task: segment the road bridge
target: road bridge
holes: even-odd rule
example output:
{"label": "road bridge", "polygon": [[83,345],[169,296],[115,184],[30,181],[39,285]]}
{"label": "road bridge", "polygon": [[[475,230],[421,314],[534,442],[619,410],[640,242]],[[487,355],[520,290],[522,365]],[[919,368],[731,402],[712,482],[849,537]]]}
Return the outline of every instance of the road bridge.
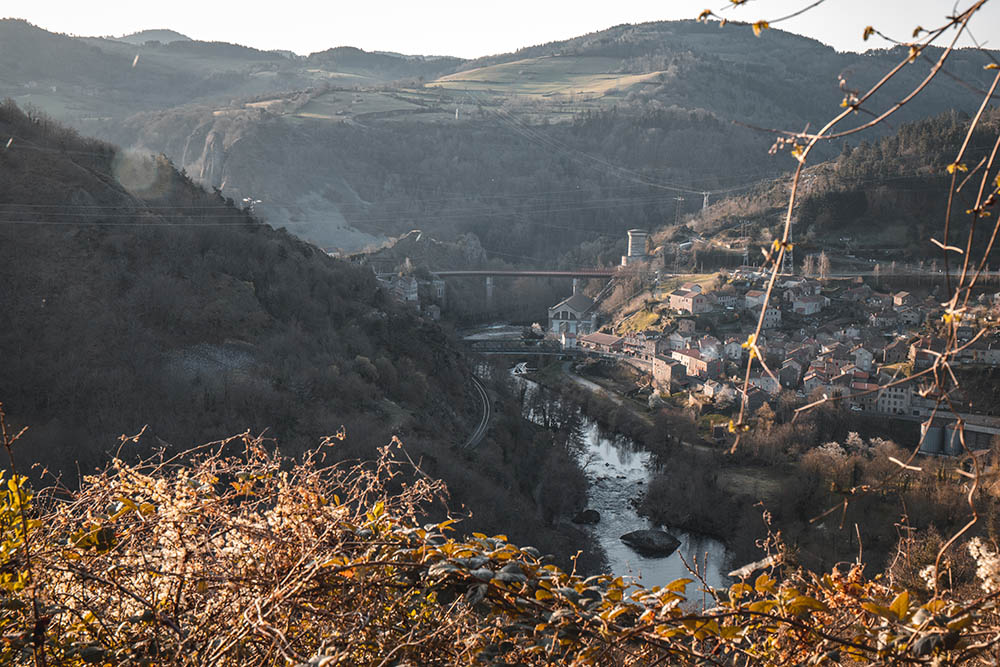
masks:
{"label": "road bridge", "polygon": [[531,344],[526,344],[520,341],[509,340],[477,341],[471,341],[471,349],[476,353],[486,355],[499,355],[522,356],[534,355],[555,356],[561,356],[574,353],[572,350],[563,350],[560,345],[547,342],[538,342]]}
{"label": "road bridge", "polygon": [[513,269],[499,270],[481,269],[459,270],[431,270],[432,273],[442,278],[455,277],[481,276],[504,277],[553,277],[586,278],[610,277],[616,275],[620,269],[616,268],[591,268],[564,270],[526,269]]}
{"label": "road bridge", "polygon": [[509,277],[513,278],[524,277],[573,278],[574,282],[574,291],[576,291],[576,280],[583,278],[613,278],[618,274],[621,267],[600,267],[563,270],[533,269],[464,269],[458,270],[448,269],[431,271],[435,276],[442,278],[479,277],[485,278],[485,282],[487,303],[492,303],[494,287],[494,278],[501,277]]}

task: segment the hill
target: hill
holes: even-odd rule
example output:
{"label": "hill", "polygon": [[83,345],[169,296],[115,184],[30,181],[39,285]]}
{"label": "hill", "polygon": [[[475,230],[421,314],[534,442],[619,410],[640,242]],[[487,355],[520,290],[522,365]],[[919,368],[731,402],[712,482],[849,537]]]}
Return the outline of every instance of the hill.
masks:
{"label": "hill", "polygon": [[[534,433],[500,379],[491,387],[495,402],[491,430],[476,454],[456,450],[477,425],[484,407],[471,383],[471,366],[453,335],[392,300],[368,268],[335,259],[284,231],[277,231],[177,172],[167,159],[133,155],[95,140],[86,140],[42,116],[25,114],[9,102],[0,107],[0,135],[14,138],[0,156],[0,285],[0,398],[10,419],[31,427],[17,453],[19,465],[40,464],[72,484],[119,449],[122,432],[144,434],[121,453],[129,459],[163,448],[174,453],[201,441],[247,430],[278,439],[284,454],[295,457],[344,427],[347,436],[327,459],[372,459],[377,447],[400,435],[427,472],[448,481],[455,505],[475,513],[474,527],[517,534],[565,557],[579,548],[579,536],[553,527],[563,513],[577,510],[585,485],[568,453],[547,435]],[[511,527],[510,512],[522,515]]]}
{"label": "hill", "polygon": [[[964,139],[971,118],[960,113],[947,113],[901,126],[896,133],[852,146],[844,143],[838,158],[807,168],[803,180],[803,192],[798,201],[793,234],[803,253],[824,251],[876,260],[920,260],[940,257],[940,249],[928,241],[945,217],[951,180],[947,167],[954,159],[953,151]],[[761,185],[751,193],[721,200],[687,222],[694,230],[712,237],[716,245],[739,245],[743,231],[739,221],[746,221],[749,233],[757,240],[773,235],[787,208],[789,179],[785,178]],[[976,165],[988,155],[1000,124],[1000,113],[989,109],[973,134],[965,161]],[[956,196],[953,207],[960,214],[973,205],[978,187],[978,178],[971,187],[963,188]],[[951,226],[952,239],[965,237],[968,230],[968,216],[956,215]],[[656,237],[662,241],[671,238],[676,232],[668,227]],[[989,241],[986,233],[974,240],[974,250]]]}
{"label": "hill", "polygon": [[191,41],[191,38],[178,32],[167,29],[148,29],[114,38],[118,41],[124,42],[135,45],[141,45],[147,42],[155,41],[165,44],[177,41]]}
{"label": "hill", "polygon": [[[584,243],[613,244],[627,228],[654,228],[700,208],[706,192],[714,200],[785,172],[790,161],[767,154],[770,137],[733,122],[798,129],[825,120],[844,95],[838,83],[861,89],[905,55],[898,50],[846,55],[809,39],[772,29],[757,37],[745,26],[678,21],[625,25],[575,38],[472,61],[379,53],[341,47],[295,59],[236,46],[187,41],[142,46],[53,35],[21,36],[12,54],[33,63],[35,43],[48,47],[37,68],[0,57],[0,75],[16,100],[36,105],[90,134],[145,152],[164,153],[201,183],[237,200],[261,200],[255,211],[266,219],[326,248],[354,251],[418,227],[445,241],[475,233],[488,254],[507,261],[549,265]],[[946,75],[900,112],[899,122],[955,110],[973,111],[989,74],[981,70],[988,57],[979,51],[959,51],[949,60]],[[871,101],[872,109],[886,108],[926,74],[936,53],[929,50]],[[10,22],[1,28],[19,34],[38,30]],[[824,147],[814,157],[835,158],[841,147]]]}
{"label": "hill", "polygon": [[452,71],[463,63],[463,59],[452,57],[438,57],[408,56],[394,53],[368,52],[354,47],[342,46],[311,54],[306,59],[307,65],[330,71],[349,73],[378,80],[386,80],[435,78],[441,74]]}
{"label": "hill", "polygon": [[[623,26],[582,38],[461,64],[455,71],[417,85],[378,90],[314,89],[304,97],[279,96],[252,102],[264,117],[247,117],[248,108],[174,110],[125,120],[105,136],[119,142],[174,155],[197,174],[199,146],[212,132],[231,148],[212,185],[224,186],[233,196],[261,198],[261,215],[325,246],[352,249],[371,241],[353,230],[378,238],[395,236],[416,227],[446,241],[473,232],[492,256],[514,262],[548,265],[573,248],[587,242],[613,243],[629,227],[656,227],[680,213],[697,211],[707,190],[713,199],[783,172],[789,162],[767,155],[768,137],[731,122],[798,128],[823,119],[842,97],[836,78],[843,73],[853,87],[868,84],[900,53],[839,54],[816,42],[774,30],[756,40],[749,29],[675,22]],[[957,107],[972,110],[979,99],[949,78],[904,112],[911,120]],[[983,83],[981,53],[959,53],[948,68],[978,85]],[[887,105],[923,75],[929,65],[920,61],[874,105]],[[265,180],[234,166],[252,159],[278,160],[286,168]],[[344,51],[335,68],[367,76],[368,70],[348,67]],[[290,144],[298,147],[291,159],[273,150]]]}

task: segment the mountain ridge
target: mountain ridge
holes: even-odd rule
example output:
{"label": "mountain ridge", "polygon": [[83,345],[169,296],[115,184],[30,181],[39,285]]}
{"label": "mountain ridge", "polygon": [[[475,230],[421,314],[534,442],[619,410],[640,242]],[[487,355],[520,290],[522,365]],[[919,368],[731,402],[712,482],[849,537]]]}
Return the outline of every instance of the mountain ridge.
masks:
{"label": "mountain ridge", "polygon": [[[893,50],[844,55],[813,40],[769,29],[758,38],[745,26],[676,21],[626,25],[478,61],[400,57],[342,46],[299,59],[227,45],[192,42],[136,47],[110,42],[63,43],[67,59],[86,49],[71,66],[57,58],[30,78],[0,52],[0,79],[16,82],[8,90],[17,102],[35,105],[87,133],[140,151],[165,154],[208,187],[219,187],[227,197],[258,201],[257,214],[325,248],[353,252],[418,227],[447,242],[473,232],[489,253],[506,253],[532,263],[557,261],[570,250],[601,236],[616,240],[630,227],[652,228],[699,208],[702,190],[715,197],[788,171],[792,162],[767,154],[770,136],[735,124],[796,129],[820,123],[837,110],[844,94],[837,79],[862,89],[905,55]],[[982,53],[954,52],[946,76],[901,110],[893,126],[876,127],[875,134],[891,133],[895,125],[954,109],[973,111],[981,99],[966,87],[985,88]],[[873,111],[891,106],[925,75],[930,65],[918,59],[871,101]],[[840,147],[820,146],[815,158],[834,158]],[[496,230],[502,225],[517,231],[515,246]],[[547,191],[561,193],[546,203],[539,198]],[[95,62],[96,75],[78,63]]]}

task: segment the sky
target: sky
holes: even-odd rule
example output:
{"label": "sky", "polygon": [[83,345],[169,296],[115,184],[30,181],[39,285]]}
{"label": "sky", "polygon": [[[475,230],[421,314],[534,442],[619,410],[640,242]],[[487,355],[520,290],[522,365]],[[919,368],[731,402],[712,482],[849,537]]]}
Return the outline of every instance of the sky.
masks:
{"label": "sky", "polygon": [[[195,39],[238,43],[262,49],[290,50],[303,55],[337,46],[354,46],[364,49],[428,55],[450,55],[468,58],[507,52],[526,46],[573,37],[624,23],[693,18],[707,8],[730,20],[751,21],[776,19],[811,4],[814,0],[752,0],[742,7],[729,7],[728,0],[626,0],[618,2],[583,0],[507,0],[501,3],[478,0],[319,0],[243,1],[221,0],[156,0],[138,3],[134,0],[98,0],[92,3],[75,0],[3,0],[0,16],[24,19],[49,31],[92,36],[119,36],[145,29],[164,28],[175,30]],[[955,0],[827,0],[801,16],[777,23],[773,27],[813,37],[842,51],[888,46],[875,36],[865,43],[861,38],[865,26],[872,25],[895,39],[909,39],[915,26],[940,26],[956,4]],[[1000,0],[990,0],[974,23],[972,33],[979,42],[1000,50]],[[960,8],[968,7],[974,0],[957,0]]]}

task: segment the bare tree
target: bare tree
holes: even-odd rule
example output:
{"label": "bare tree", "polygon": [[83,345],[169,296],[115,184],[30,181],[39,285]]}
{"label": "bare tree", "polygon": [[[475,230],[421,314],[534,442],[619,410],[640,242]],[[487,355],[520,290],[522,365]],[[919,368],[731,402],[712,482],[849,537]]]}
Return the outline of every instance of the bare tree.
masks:
{"label": "bare tree", "polygon": [[803,274],[808,277],[813,277],[816,273],[816,257],[812,254],[808,254],[805,258],[803,264]]}
{"label": "bare tree", "polygon": [[825,281],[829,278],[830,270],[830,261],[825,251],[821,251],[818,260],[818,270],[820,279]]}

